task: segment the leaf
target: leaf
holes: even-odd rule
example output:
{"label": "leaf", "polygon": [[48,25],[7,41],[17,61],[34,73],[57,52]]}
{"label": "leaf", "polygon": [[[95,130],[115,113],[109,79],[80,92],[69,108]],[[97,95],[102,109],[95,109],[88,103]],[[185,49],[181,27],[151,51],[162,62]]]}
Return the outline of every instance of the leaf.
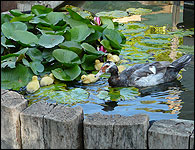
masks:
{"label": "leaf", "polygon": [[18,90],[22,87],[26,86],[31,79],[32,79],[32,75],[33,75],[29,68],[28,68],[25,66],[21,64],[17,64],[16,66],[17,67],[13,69],[7,68],[1,70],[1,88],[3,89],[7,89]]}
{"label": "leaf", "polygon": [[10,22],[22,21],[26,22],[30,20],[34,17],[34,14],[23,14],[17,17],[12,18]]}
{"label": "leaf", "polygon": [[[43,60],[42,56],[42,52],[39,50],[35,48],[28,48],[28,51],[25,53],[32,59],[30,60],[37,61],[42,61]],[[25,49],[24,48],[24,50],[25,50]]]}
{"label": "leaf", "polygon": [[59,21],[64,19],[64,14],[60,12],[51,12],[47,14],[46,18],[50,24],[56,25]]}
{"label": "leaf", "polygon": [[15,68],[16,60],[17,62],[17,57],[15,56],[11,56],[13,57],[9,57],[5,59],[2,61],[1,62],[1,68],[5,68],[6,66],[10,68]]}
{"label": "leaf", "polygon": [[95,31],[95,33],[90,34],[86,39],[85,41],[88,42],[95,41],[101,38],[102,34],[101,32],[97,31]]}
{"label": "leaf", "polygon": [[68,11],[72,19],[83,22],[89,24],[90,24],[90,21],[87,19],[85,19],[82,17],[77,13],[69,8],[67,8]]}
{"label": "leaf", "polygon": [[5,48],[14,47],[16,46],[14,45],[12,45],[6,44],[7,38],[6,40],[5,36],[2,36],[1,39],[1,45],[5,47]]}
{"label": "leaf", "polygon": [[99,57],[95,55],[90,55],[84,54],[83,58],[82,59],[82,64],[81,65],[84,70],[94,70],[95,69],[94,66],[95,59],[96,59]]}
{"label": "leaf", "polygon": [[6,22],[2,24],[1,28],[3,33],[8,39],[12,38],[13,34],[14,31],[19,30],[26,31],[27,29],[27,27],[25,23],[20,22],[16,22],[10,23],[11,22]]}
{"label": "leaf", "polygon": [[100,91],[98,95],[97,96],[99,99],[110,100],[109,93],[106,91]]}
{"label": "leaf", "polygon": [[64,42],[60,44],[59,43],[59,47],[64,49],[68,49],[76,53],[78,54],[76,55],[80,55],[83,51],[80,43],[75,41],[66,41]]}
{"label": "leaf", "polygon": [[100,19],[102,23],[103,24],[107,25],[107,28],[110,29],[114,29],[114,25],[111,19],[104,17],[100,17]]}
{"label": "leaf", "polygon": [[78,64],[82,63],[81,62],[78,55],[76,53],[69,50],[63,49],[57,49],[55,50],[54,50],[52,54],[56,60],[68,67],[71,66]]}
{"label": "leaf", "polygon": [[90,54],[98,55],[102,55],[105,54],[105,53],[101,51],[97,51],[93,46],[87,43],[83,43],[82,42],[81,47],[85,49],[84,50]]}
{"label": "leaf", "polygon": [[12,37],[15,41],[19,41],[24,44],[30,45],[31,44],[35,44],[39,41],[38,40],[37,36],[32,33],[27,31],[17,30],[16,31],[15,30],[12,36]]}
{"label": "leaf", "polygon": [[38,16],[38,15],[45,14],[49,13],[49,12],[53,11],[52,8],[48,8],[42,5],[34,5],[34,7],[33,5],[31,9],[32,13],[33,13]]}
{"label": "leaf", "polygon": [[128,13],[124,11],[116,10],[114,11],[104,12],[100,12],[96,13],[96,16],[101,17],[102,16],[111,18],[115,18],[124,17],[128,16]]}
{"label": "leaf", "polygon": [[72,81],[78,77],[80,75],[81,71],[80,67],[77,65],[76,65],[72,67],[64,70],[60,68],[55,68],[57,69],[52,70],[53,75],[58,79],[64,81]]}
{"label": "leaf", "polygon": [[60,43],[62,43],[64,39],[64,37],[60,35],[51,35],[43,34],[40,38],[38,42],[38,44],[46,48],[51,48],[59,44]]}
{"label": "leaf", "polygon": [[8,22],[14,17],[7,14],[1,14],[1,25],[6,22]]}
{"label": "leaf", "polygon": [[75,20],[71,18],[69,18],[66,16],[64,16],[64,20],[65,20],[67,24],[69,24],[72,28],[77,26],[84,25],[85,27],[86,24],[80,21]]}
{"label": "leaf", "polygon": [[71,40],[74,41],[80,42],[85,40],[92,32],[92,30],[87,27],[89,26],[85,25],[78,25],[80,26],[76,26],[71,29],[70,30],[71,36]]}
{"label": "leaf", "polygon": [[32,61],[34,62],[30,62],[29,65],[32,70],[34,74],[38,75],[38,72],[43,72],[44,71],[44,67],[41,63],[40,61]]}
{"label": "leaf", "polygon": [[110,42],[108,40],[104,39],[100,42],[106,49],[106,50],[111,51],[112,49],[110,45]]}
{"label": "leaf", "polygon": [[24,14],[19,11],[20,10],[15,9],[13,9],[9,11],[13,16],[17,17],[22,15]]}

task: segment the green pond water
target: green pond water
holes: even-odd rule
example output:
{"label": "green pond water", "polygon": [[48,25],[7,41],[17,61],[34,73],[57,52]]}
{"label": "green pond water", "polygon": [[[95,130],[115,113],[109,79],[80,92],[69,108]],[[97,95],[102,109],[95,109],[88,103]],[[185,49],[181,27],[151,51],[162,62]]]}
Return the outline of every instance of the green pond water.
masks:
{"label": "green pond water", "polygon": [[[31,104],[41,100],[45,100],[51,103],[61,103],[71,107],[80,106],[82,107],[85,115],[93,113],[100,112],[103,114],[119,114],[127,116],[137,114],[149,114],[150,120],[169,119],[187,119],[194,120],[194,55],[193,58],[189,65],[180,73],[180,77],[175,81],[151,87],[141,88],[130,87],[126,88],[111,88],[108,83],[109,74],[104,74],[97,82],[89,84],[83,84],[79,82],[56,82],[52,85],[40,88],[36,93],[25,95],[25,98],[29,100]],[[194,30],[187,30],[179,29],[174,31],[172,30],[171,13],[162,13],[156,14],[148,13],[141,16],[145,20],[141,21],[132,21],[125,23],[119,23],[119,30],[125,35],[127,40],[123,47],[119,57],[121,58],[120,65],[128,67],[138,63],[143,63],[157,61],[172,61],[182,56],[184,54],[194,54],[194,47],[193,38]],[[124,11],[128,8],[143,8],[152,10],[152,12],[157,12],[162,10],[162,6],[158,4],[148,6],[137,2],[120,2],[120,7],[117,5],[113,5],[109,2],[86,1],[81,7],[94,13],[118,10]],[[180,13],[180,19],[182,23],[182,13]],[[97,73],[97,70],[91,73]]]}

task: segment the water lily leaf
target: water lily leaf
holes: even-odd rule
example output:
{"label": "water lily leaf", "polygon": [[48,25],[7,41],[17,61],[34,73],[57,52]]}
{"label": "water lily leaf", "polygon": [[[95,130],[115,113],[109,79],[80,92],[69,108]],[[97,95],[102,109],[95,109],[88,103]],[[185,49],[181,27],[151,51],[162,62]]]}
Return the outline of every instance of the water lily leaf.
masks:
{"label": "water lily leaf", "polygon": [[90,21],[87,19],[85,19],[82,17],[77,13],[69,8],[67,8],[68,11],[72,19],[83,22],[89,24],[90,24]]}
{"label": "water lily leaf", "polygon": [[76,53],[78,54],[76,55],[80,55],[82,52],[83,51],[80,43],[75,41],[66,41],[60,44],[59,45],[60,48],[68,49]]}
{"label": "water lily leaf", "polygon": [[76,26],[71,29],[70,30],[71,36],[71,40],[74,41],[80,42],[85,40],[93,31],[89,28],[88,27],[87,25],[78,25],[80,26]]}
{"label": "water lily leaf", "polygon": [[42,53],[42,57],[48,62],[50,62],[54,60],[54,58],[52,54],[52,50],[44,49]]}
{"label": "water lily leaf", "polygon": [[5,47],[5,48],[14,47],[16,46],[14,45],[6,44],[7,38],[6,40],[5,36],[2,36],[1,39],[1,45]]}
{"label": "water lily leaf", "polygon": [[24,44],[30,45],[31,44],[35,44],[39,41],[38,40],[37,36],[32,33],[27,31],[17,30],[16,31],[15,30],[12,36],[12,37],[15,41],[19,41]]}
{"label": "water lily leaf", "polygon": [[110,97],[108,92],[106,91],[100,91],[98,95],[97,96],[99,99],[110,100]]}
{"label": "water lily leaf", "polygon": [[[43,19],[38,16],[34,17],[31,21],[30,19],[29,23],[36,24],[40,24],[46,26],[50,26],[50,24],[46,18]],[[40,26],[36,26],[39,28],[40,28]]]}
{"label": "water lily leaf", "polygon": [[128,12],[130,14],[140,15],[144,15],[152,12],[152,10],[151,9],[137,8],[129,8],[125,10],[127,11],[125,12]]}
{"label": "water lily leaf", "polygon": [[86,39],[85,41],[88,42],[95,41],[99,39],[100,39],[100,38],[102,35],[102,33],[98,31],[95,31],[95,33],[90,34]]}
{"label": "water lily leaf", "polygon": [[98,55],[102,55],[105,54],[105,53],[101,51],[97,51],[93,46],[87,43],[82,43],[81,46],[84,50],[90,54]]}
{"label": "water lily leaf", "polygon": [[34,16],[34,14],[23,14],[17,17],[12,18],[10,22],[23,21],[27,22],[27,21],[31,20]]}
{"label": "water lily leaf", "polygon": [[64,14],[60,12],[51,12],[47,14],[46,18],[50,24],[56,25],[59,21],[64,19]]}
{"label": "water lily leaf", "polygon": [[84,70],[95,70],[94,65],[95,59],[96,59],[99,57],[95,55],[90,55],[84,54],[83,58],[82,59],[82,64],[81,65]]}
{"label": "water lily leaf", "polygon": [[110,44],[109,40],[103,39],[100,43],[105,47],[108,52],[110,52],[112,49],[110,45]]}
{"label": "water lily leaf", "polygon": [[8,39],[12,38],[13,34],[14,31],[19,30],[26,31],[27,29],[27,25],[24,23],[20,22],[16,22],[10,23],[11,22],[6,22],[4,23],[3,23],[1,27],[2,31],[6,38],[7,36]]}
{"label": "water lily leaf", "polygon": [[71,26],[72,28],[78,26],[82,25],[86,25],[86,24],[80,21],[75,20],[71,18],[69,18],[66,16],[64,16],[64,18],[65,22]]}
{"label": "water lily leaf", "polygon": [[81,71],[80,67],[77,65],[74,66],[70,68],[62,70],[64,69],[61,68],[57,68],[53,70],[52,71],[52,72],[55,77],[56,78],[62,81],[72,81],[78,77],[80,75]]}
{"label": "water lily leaf", "polygon": [[92,28],[97,31],[102,32],[107,26],[108,25],[104,26],[103,25],[101,26],[88,24],[88,27]]}
{"label": "water lily leaf", "polygon": [[135,99],[137,95],[138,97],[139,94],[138,89],[134,87],[129,87],[131,88],[124,88],[120,89],[120,94],[122,99],[124,100],[128,100]]}
{"label": "water lily leaf", "polygon": [[38,75],[38,72],[43,72],[44,71],[44,67],[41,63],[40,61],[32,61],[34,62],[30,62],[29,65],[32,70],[34,74]]}
{"label": "water lily leaf", "polygon": [[104,12],[100,12],[96,13],[96,17],[97,15],[98,17],[103,16],[111,18],[115,18],[124,17],[128,16],[128,13],[124,11],[116,10],[114,11]]}
{"label": "water lily leaf", "polygon": [[1,25],[6,22],[10,22],[10,20],[14,17],[7,14],[1,14]]}
{"label": "water lily leaf", "polygon": [[23,13],[16,9],[13,9],[9,11],[13,16],[17,17],[23,15]]}
{"label": "water lily leaf", "polygon": [[7,68],[1,69],[1,88],[4,89],[9,89],[18,90],[22,87],[26,86],[31,79],[32,79],[32,75],[33,75],[29,68],[21,64],[17,64],[16,66],[17,67],[13,69]]}
{"label": "water lily leaf", "polygon": [[[43,60],[42,56],[42,52],[39,50],[35,48],[28,48],[27,52],[25,53],[32,59],[30,60],[37,61],[42,61]],[[27,49],[23,49],[24,51]]]}
{"label": "water lily leaf", "polygon": [[114,29],[114,25],[111,19],[104,17],[100,17],[100,19],[102,23],[103,24],[107,25],[107,28],[110,29]]}
{"label": "water lily leaf", "polygon": [[43,34],[40,38],[38,42],[38,44],[46,48],[51,48],[59,44],[60,43],[62,43],[64,39],[64,37],[60,35],[51,35]]}
{"label": "water lily leaf", "polygon": [[16,66],[17,57],[16,56],[12,56],[10,57],[9,57],[1,61],[1,68],[5,68],[6,66],[10,68],[15,68],[16,67],[15,64]]}
{"label": "water lily leaf", "polygon": [[31,9],[32,13],[33,13],[38,16],[39,15],[48,13],[54,10],[51,9],[53,8],[48,8],[42,5],[34,5],[34,7],[33,5]]}
{"label": "water lily leaf", "polygon": [[66,49],[57,49],[55,50],[54,50],[52,54],[57,61],[59,61],[59,62],[64,64],[64,65],[69,67],[70,66],[77,65],[75,64],[80,64],[81,62],[79,57],[76,53]]}

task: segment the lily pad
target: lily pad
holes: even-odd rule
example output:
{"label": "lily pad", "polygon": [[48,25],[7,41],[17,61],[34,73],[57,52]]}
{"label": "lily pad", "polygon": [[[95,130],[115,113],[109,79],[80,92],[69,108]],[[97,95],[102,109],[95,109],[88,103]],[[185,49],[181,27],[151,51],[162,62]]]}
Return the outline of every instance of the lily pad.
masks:
{"label": "lily pad", "polygon": [[64,39],[64,37],[60,35],[53,35],[43,34],[40,38],[38,42],[38,44],[46,48],[51,48],[59,44],[60,43],[62,43]]}
{"label": "lily pad", "polygon": [[80,64],[81,62],[79,57],[76,53],[66,49],[58,49],[54,50],[52,54],[56,60],[65,65],[69,67],[70,66],[77,65],[75,64]]}
{"label": "lily pad", "polygon": [[32,79],[32,75],[33,75],[29,68],[21,64],[17,64],[16,67],[17,68],[11,69],[9,68],[1,69],[1,88],[4,89],[9,89],[18,90],[22,87],[26,86],[31,79]]}
{"label": "lily pad", "polygon": [[16,9],[11,10],[9,11],[13,16],[17,17],[23,15],[23,13]]}
{"label": "lily pad", "polygon": [[81,47],[85,48],[83,49],[90,54],[98,55],[102,55],[105,54],[105,53],[101,51],[97,51],[93,46],[87,43],[83,43],[82,42]]}
{"label": "lily pad", "polygon": [[22,21],[26,22],[30,20],[34,17],[34,14],[23,14],[17,17],[12,18],[10,22],[13,22]]}
{"label": "lily pad", "polygon": [[78,54],[79,56],[82,52],[83,51],[80,43],[75,41],[66,41],[60,44],[59,45],[60,48],[68,49]]}
{"label": "lily pad", "polygon": [[152,12],[152,10],[151,9],[137,8],[129,8],[125,10],[127,11],[125,12],[128,12],[130,14],[140,15],[144,15]]}
{"label": "lily pad", "polygon": [[124,17],[128,16],[128,13],[124,11],[116,10],[114,11],[104,12],[100,12],[96,13],[96,16],[101,17],[99,16],[104,16],[112,18],[115,18]]}
{"label": "lily pad", "polygon": [[31,9],[32,13],[33,13],[38,16],[39,15],[48,13],[54,10],[51,9],[53,8],[48,8],[42,5],[34,5],[34,7],[33,5]]}
{"label": "lily pad", "polygon": [[83,58],[82,59],[82,64],[81,65],[84,70],[94,70],[95,69],[94,66],[95,59],[96,59],[99,57],[95,55],[90,55],[84,54]]}

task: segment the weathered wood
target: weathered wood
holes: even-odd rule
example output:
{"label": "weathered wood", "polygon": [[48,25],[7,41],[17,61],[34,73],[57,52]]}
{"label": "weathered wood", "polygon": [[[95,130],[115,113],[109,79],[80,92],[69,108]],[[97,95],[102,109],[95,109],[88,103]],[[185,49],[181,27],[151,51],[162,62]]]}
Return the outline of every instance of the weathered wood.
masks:
{"label": "weathered wood", "polygon": [[20,125],[21,127],[19,115],[21,111],[22,111],[27,107],[28,103],[24,98],[24,97],[16,92],[12,91],[5,90],[1,90],[1,148],[4,149],[20,149],[21,147],[21,138]]}
{"label": "weathered wood", "polygon": [[191,135],[194,128],[194,121],[179,119],[173,119],[171,120],[162,120],[154,122],[148,131],[148,139],[149,149],[189,149],[189,143],[190,135]]}
{"label": "weathered wood", "polygon": [[141,114],[132,116],[110,115],[103,115],[99,113],[94,113],[96,114],[88,115],[86,119],[84,119],[84,148],[87,149],[140,149],[146,149],[147,147],[147,142],[146,144],[147,136],[147,131],[149,124],[149,118],[147,115]]}
{"label": "weathered wood", "polygon": [[193,132],[191,136],[190,137],[190,149],[194,149],[194,129]]}
{"label": "weathered wood", "polygon": [[58,104],[49,114],[45,115],[44,120],[44,130],[45,144],[45,148],[48,149],[83,149],[83,142],[82,138],[83,132],[83,111],[81,107],[80,106],[72,108],[62,105]]}
{"label": "weathered wood", "polygon": [[25,149],[44,149],[45,147],[44,142],[44,132],[43,134],[44,128],[43,117],[51,111],[55,105],[49,104],[44,101],[40,101],[38,102],[33,104],[26,109],[20,113],[21,123],[21,130],[22,144],[22,148]]}

